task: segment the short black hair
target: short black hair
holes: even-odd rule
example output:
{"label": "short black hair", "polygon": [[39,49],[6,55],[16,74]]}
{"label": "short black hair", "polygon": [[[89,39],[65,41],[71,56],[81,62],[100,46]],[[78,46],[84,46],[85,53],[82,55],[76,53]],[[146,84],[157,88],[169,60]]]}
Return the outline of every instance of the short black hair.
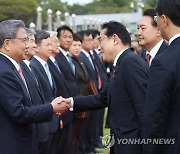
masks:
{"label": "short black hair", "polygon": [[91,29],[89,30],[92,35],[93,39],[98,35],[100,35],[100,32],[98,30],[94,29]]}
{"label": "short black hair", "polygon": [[72,33],[73,36],[73,31],[72,30],[69,26],[65,25],[58,27],[57,32],[57,37],[59,38],[62,30],[66,30]]}
{"label": "short black hair", "polygon": [[153,22],[151,22],[153,27],[157,27],[157,24],[154,20],[154,16],[156,16],[156,10],[154,9],[148,9],[144,11],[143,16],[146,16],[151,17],[152,21]]}
{"label": "short black hair", "polygon": [[76,33],[74,33],[73,36],[73,41],[77,41],[76,42],[80,41],[82,44],[82,38],[80,34]]}
{"label": "short black hair", "polygon": [[115,34],[119,37],[124,45],[129,45],[131,44],[131,40],[130,35],[126,28],[122,23],[114,21],[110,21],[110,22],[105,23],[102,25],[102,29],[106,29],[107,30],[105,35],[107,35],[107,37],[110,37],[114,35]]}
{"label": "short black hair", "polygon": [[40,44],[44,38],[45,39],[46,39],[50,37],[50,34],[47,32],[43,30],[37,30],[35,36],[35,42],[36,44]]}
{"label": "short black hair", "polygon": [[169,19],[170,17],[170,19],[174,25],[179,26],[180,26],[180,0],[159,0],[156,7],[156,11],[158,14],[159,15],[166,15]]}
{"label": "short black hair", "polygon": [[87,36],[91,35],[90,30],[82,30],[77,33],[81,36],[83,42],[84,39],[84,36]]}

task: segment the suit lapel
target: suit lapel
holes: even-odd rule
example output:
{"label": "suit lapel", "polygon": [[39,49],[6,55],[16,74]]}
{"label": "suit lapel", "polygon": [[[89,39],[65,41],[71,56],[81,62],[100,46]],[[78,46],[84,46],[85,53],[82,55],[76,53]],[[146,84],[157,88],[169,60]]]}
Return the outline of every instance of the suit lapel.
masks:
{"label": "suit lapel", "polygon": [[156,55],[156,56],[163,52],[164,51],[167,46],[168,48],[168,45],[164,40],[158,51]]}
{"label": "suit lapel", "polygon": [[[21,66],[25,72],[23,73],[26,73],[30,79],[31,80],[32,80],[40,95],[42,97],[42,92],[41,92],[38,84],[39,84],[35,76],[35,75],[28,67],[24,62],[21,62]],[[42,99],[43,99],[44,98],[42,98]]]}
{"label": "suit lapel", "polygon": [[[69,71],[73,74],[72,75],[75,79],[76,81],[77,79],[76,67],[75,70],[75,76],[73,73],[69,63],[66,58],[61,51],[61,49],[59,53],[56,57],[57,61],[57,62],[60,68],[62,68],[60,63],[58,62],[61,61],[65,64],[63,65],[69,68],[66,69],[71,70]],[[63,69],[60,70],[63,71]]]}
{"label": "suit lapel", "polygon": [[108,100],[109,98],[108,103],[109,105],[111,102],[111,93],[113,88],[112,88],[116,80],[118,80],[118,78],[116,78],[119,73],[119,68],[121,67],[119,67],[124,57],[130,52],[133,52],[129,49],[127,49],[127,51],[126,49],[118,59],[116,65],[114,69],[115,69],[115,71],[111,73],[110,82],[108,94]]}

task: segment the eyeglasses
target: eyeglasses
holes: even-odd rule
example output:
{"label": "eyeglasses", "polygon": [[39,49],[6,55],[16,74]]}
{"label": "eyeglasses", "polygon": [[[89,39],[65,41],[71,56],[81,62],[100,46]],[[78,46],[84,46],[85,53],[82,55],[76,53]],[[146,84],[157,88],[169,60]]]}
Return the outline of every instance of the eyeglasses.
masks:
{"label": "eyeglasses", "polygon": [[101,37],[98,38],[99,43],[103,42],[107,37],[107,36],[103,38]]}
{"label": "eyeglasses", "polygon": [[157,22],[157,20],[158,16],[154,16],[154,22],[158,23]]}

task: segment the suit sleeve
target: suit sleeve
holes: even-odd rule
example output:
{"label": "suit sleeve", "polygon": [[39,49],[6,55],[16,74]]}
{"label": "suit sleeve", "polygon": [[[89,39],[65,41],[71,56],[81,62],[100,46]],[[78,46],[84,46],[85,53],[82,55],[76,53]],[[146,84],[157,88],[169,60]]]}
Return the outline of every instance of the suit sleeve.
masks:
{"label": "suit sleeve", "polygon": [[107,107],[107,88],[109,84],[109,82],[102,90],[99,94],[95,95],[83,96],[77,96],[73,98],[74,100],[74,110],[75,112],[88,111],[99,109]]}
{"label": "suit sleeve", "polygon": [[126,63],[125,67],[126,73],[125,78],[126,84],[126,88],[130,97],[132,101],[132,104],[134,108],[137,115],[141,132],[141,137],[143,133],[143,123],[144,111],[146,95],[147,86],[149,71],[148,73],[148,68],[144,62],[140,60],[135,57],[131,57],[133,58],[127,60]]}
{"label": "suit sleeve", "polygon": [[14,73],[10,72],[5,72],[0,75],[0,106],[4,113],[5,114],[7,114],[9,118],[18,123],[31,123],[40,122],[51,121],[53,114],[53,109],[51,105],[51,104],[40,105],[36,106],[32,106],[30,100],[24,94],[28,92],[23,92],[23,91],[22,87],[21,87],[17,77],[16,77]]}
{"label": "suit sleeve", "polygon": [[[144,122],[145,126],[144,137],[147,138],[155,138],[155,139],[159,138],[163,138],[163,134],[165,133],[167,124],[168,116],[168,112],[170,108],[170,91],[172,91],[173,80],[170,76],[170,75],[165,69],[161,63],[158,59],[154,59],[152,64],[151,67],[150,75],[148,83],[147,98],[146,97],[145,116]],[[150,144],[145,146],[144,150],[146,151],[146,154],[159,154],[160,152],[160,145],[154,144]]]}

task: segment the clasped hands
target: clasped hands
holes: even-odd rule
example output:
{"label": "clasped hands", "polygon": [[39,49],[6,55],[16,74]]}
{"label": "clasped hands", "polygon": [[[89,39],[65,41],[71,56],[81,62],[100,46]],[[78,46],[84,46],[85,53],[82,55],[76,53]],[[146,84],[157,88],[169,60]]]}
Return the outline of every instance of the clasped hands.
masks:
{"label": "clasped hands", "polygon": [[66,113],[71,107],[71,99],[69,98],[64,98],[60,96],[61,97],[56,97],[51,103],[51,104],[53,107],[53,112],[59,116],[60,116]]}

